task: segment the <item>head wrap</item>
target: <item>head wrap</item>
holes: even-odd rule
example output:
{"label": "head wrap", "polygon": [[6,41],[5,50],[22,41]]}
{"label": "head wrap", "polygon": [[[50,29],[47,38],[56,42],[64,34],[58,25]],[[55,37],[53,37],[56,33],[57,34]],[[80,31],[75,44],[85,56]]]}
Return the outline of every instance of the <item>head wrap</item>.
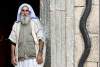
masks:
{"label": "head wrap", "polygon": [[29,15],[31,18],[32,19],[38,19],[38,17],[36,16],[34,11],[30,5],[26,3],[25,3],[21,5],[18,10],[17,17],[17,21],[20,21],[21,17],[20,15],[22,14],[20,14],[23,7],[26,6],[29,8],[29,13],[30,11]]}

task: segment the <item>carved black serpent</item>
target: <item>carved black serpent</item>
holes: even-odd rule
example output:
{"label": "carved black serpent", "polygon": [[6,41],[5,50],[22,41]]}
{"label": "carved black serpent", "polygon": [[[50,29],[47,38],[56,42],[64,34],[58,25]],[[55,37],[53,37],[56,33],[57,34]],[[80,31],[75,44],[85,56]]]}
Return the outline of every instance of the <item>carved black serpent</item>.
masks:
{"label": "carved black serpent", "polygon": [[80,31],[84,40],[84,50],[81,57],[79,61],[78,67],[84,67],[84,64],[88,57],[91,49],[91,42],[88,32],[86,28],[86,25],[87,19],[90,13],[92,5],[92,0],[86,0],[86,4],[84,12],[80,20],[80,27],[79,25]]}

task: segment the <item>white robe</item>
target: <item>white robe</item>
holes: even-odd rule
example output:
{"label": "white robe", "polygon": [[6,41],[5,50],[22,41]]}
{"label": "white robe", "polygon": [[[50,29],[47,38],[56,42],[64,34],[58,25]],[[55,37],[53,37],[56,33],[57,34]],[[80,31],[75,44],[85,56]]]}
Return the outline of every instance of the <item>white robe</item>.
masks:
{"label": "white robe", "polygon": [[[43,39],[41,40],[45,42],[44,43],[43,56],[43,60],[42,67],[44,65],[45,61],[46,47],[45,41],[45,37],[43,31],[43,27],[41,25],[39,20],[38,19],[32,20],[31,20],[30,24],[31,22],[32,33],[33,39],[34,37],[36,51],[36,57],[39,49],[38,40],[41,39]],[[10,34],[9,39],[16,44],[16,54],[17,56],[16,57],[18,62],[18,41],[19,37],[20,27],[21,22],[15,22],[13,26],[12,30]],[[27,31],[26,30],[26,32],[27,32]]]}
{"label": "white robe", "polygon": [[18,67],[43,67],[43,64],[37,64],[36,59],[27,59],[23,61],[19,61],[17,65],[15,66]]}

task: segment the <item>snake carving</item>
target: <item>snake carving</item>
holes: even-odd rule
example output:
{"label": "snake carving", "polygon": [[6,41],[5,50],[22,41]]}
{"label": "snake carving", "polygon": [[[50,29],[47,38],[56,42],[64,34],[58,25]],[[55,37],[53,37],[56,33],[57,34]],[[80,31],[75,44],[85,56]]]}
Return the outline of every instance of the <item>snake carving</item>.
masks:
{"label": "snake carving", "polygon": [[79,67],[84,67],[84,64],[88,57],[90,53],[91,47],[91,42],[88,31],[87,32],[86,24],[88,17],[91,11],[92,4],[92,0],[86,0],[86,4],[85,9],[82,16],[81,15],[80,21],[79,28],[83,38],[84,42],[84,50],[79,61],[78,66]]}

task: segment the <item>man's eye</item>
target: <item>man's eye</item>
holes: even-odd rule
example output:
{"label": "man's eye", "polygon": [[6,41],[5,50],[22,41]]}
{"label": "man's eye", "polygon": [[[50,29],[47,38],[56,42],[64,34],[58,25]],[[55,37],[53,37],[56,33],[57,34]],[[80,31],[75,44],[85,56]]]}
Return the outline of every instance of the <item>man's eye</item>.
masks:
{"label": "man's eye", "polygon": [[24,12],[28,12],[30,10],[21,10]]}

